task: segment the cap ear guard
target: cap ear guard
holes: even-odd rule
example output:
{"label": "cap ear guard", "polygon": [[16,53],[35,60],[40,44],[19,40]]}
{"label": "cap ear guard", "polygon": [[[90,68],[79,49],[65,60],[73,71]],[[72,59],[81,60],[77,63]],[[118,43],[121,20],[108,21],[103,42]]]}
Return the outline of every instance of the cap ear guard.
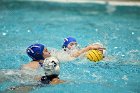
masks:
{"label": "cap ear guard", "polygon": [[63,48],[67,48],[64,44],[62,47]]}
{"label": "cap ear guard", "polygon": [[68,39],[66,38],[64,39],[64,43],[62,47],[62,48],[66,48],[66,44],[64,44],[68,42]]}
{"label": "cap ear guard", "polygon": [[65,52],[66,50],[66,46],[63,45],[62,47],[64,50]]}

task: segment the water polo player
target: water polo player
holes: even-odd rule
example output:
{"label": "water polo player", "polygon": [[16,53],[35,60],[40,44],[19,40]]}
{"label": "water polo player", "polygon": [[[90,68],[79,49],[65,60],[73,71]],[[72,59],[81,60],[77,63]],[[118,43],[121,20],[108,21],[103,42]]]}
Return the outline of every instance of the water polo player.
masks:
{"label": "water polo player", "polygon": [[34,44],[30,46],[29,46],[26,51],[28,55],[28,56],[32,58],[32,61],[29,63],[24,65],[22,69],[26,70],[31,69],[32,69],[32,73],[39,68],[43,68],[44,72],[45,72],[43,76],[39,76],[38,78],[38,76],[35,78],[33,78],[41,83],[33,85],[32,84],[30,85],[23,85],[12,87],[9,88],[10,92],[11,90],[14,91],[21,91],[19,90],[24,91],[22,90],[29,91],[34,89],[34,88],[39,86],[43,84],[56,84],[63,83],[64,81],[59,79],[59,76],[58,78],[60,70],[59,63],[58,59],[54,57],[51,57],[51,55],[49,51],[48,52],[47,48],[43,47],[45,46],[41,44]]}
{"label": "water polo player", "polygon": [[[47,49],[46,47],[45,49],[45,46],[41,44],[32,44],[34,45],[30,45],[26,50],[26,51],[28,55],[28,56],[32,58],[32,61],[27,64],[26,63],[23,67],[23,69],[29,69],[27,68],[31,69],[36,70],[41,67],[43,67],[43,63],[47,61],[45,60],[49,60],[50,57],[51,58],[51,54],[50,53]],[[48,75],[49,74],[44,74],[46,75],[42,77],[41,80],[42,83],[48,83],[46,82],[51,83],[57,83],[55,82],[59,83],[60,81],[58,75],[58,74],[51,73]],[[53,62],[57,61],[58,60],[53,58],[54,61]],[[53,67],[51,70],[54,70]],[[48,71],[50,71],[50,70],[49,68]],[[58,66],[60,65],[58,64],[57,64]],[[47,71],[47,70],[45,71],[46,73]],[[53,59],[50,59],[51,60]],[[52,62],[51,63],[52,65]]]}
{"label": "water polo player", "polygon": [[53,57],[50,57],[45,59],[43,64],[43,68],[45,72],[45,76],[42,76],[41,81],[43,84],[55,84],[65,82],[61,80],[59,80],[58,76],[60,72],[60,64],[57,58]]}
{"label": "water polo player", "polygon": [[[69,37],[64,39],[64,44],[63,42],[62,49],[63,47],[64,51],[68,51],[66,52],[68,53],[73,57],[77,57],[84,53],[86,53],[88,51],[93,49],[102,51],[102,53],[105,48],[103,48],[103,46],[99,44],[93,44],[81,49],[77,48],[77,43],[76,39],[72,37]],[[76,50],[75,51],[75,49],[76,49]],[[73,50],[74,50],[74,51],[73,52]]]}

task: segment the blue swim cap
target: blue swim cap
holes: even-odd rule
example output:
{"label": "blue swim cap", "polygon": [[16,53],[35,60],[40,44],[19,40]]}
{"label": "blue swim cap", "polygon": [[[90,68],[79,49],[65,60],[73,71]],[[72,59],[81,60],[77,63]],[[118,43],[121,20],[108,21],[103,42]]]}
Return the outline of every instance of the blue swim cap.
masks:
{"label": "blue swim cap", "polygon": [[31,57],[34,61],[39,60],[44,60],[43,55],[44,45],[40,44],[34,44],[30,46],[26,49],[26,52],[30,58]]}
{"label": "blue swim cap", "polygon": [[74,42],[76,42],[76,39],[72,37],[67,37],[69,38],[65,38],[64,41],[62,48],[66,48],[67,47],[69,43]]}

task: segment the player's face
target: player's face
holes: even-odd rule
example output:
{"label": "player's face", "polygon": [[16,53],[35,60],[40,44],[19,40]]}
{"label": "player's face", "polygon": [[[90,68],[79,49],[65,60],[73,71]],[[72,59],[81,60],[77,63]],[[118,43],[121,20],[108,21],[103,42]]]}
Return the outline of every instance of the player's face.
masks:
{"label": "player's face", "polygon": [[72,42],[68,44],[67,48],[70,49],[71,49],[77,46],[77,42]]}
{"label": "player's face", "polygon": [[51,55],[47,48],[44,48],[43,53],[43,57],[46,58],[51,56]]}

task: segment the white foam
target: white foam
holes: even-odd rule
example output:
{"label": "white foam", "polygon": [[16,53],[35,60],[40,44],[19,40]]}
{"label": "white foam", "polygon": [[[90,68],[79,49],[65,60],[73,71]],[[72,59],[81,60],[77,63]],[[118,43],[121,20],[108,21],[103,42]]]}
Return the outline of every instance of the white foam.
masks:
{"label": "white foam", "polygon": [[30,69],[19,70],[13,69],[4,69],[0,70],[0,80],[3,81],[8,80],[13,82],[26,83],[37,83],[38,82],[35,78],[37,77],[35,76],[40,76],[44,75],[43,69],[41,70],[42,69],[34,70],[34,71]]}
{"label": "white foam", "polygon": [[62,50],[58,50],[55,49],[51,50],[51,55],[55,57],[61,62],[65,62],[74,60],[74,58],[70,56],[71,55],[66,52],[67,51]]}
{"label": "white foam", "polygon": [[124,80],[128,80],[128,79],[127,75],[125,75],[121,78]]}

